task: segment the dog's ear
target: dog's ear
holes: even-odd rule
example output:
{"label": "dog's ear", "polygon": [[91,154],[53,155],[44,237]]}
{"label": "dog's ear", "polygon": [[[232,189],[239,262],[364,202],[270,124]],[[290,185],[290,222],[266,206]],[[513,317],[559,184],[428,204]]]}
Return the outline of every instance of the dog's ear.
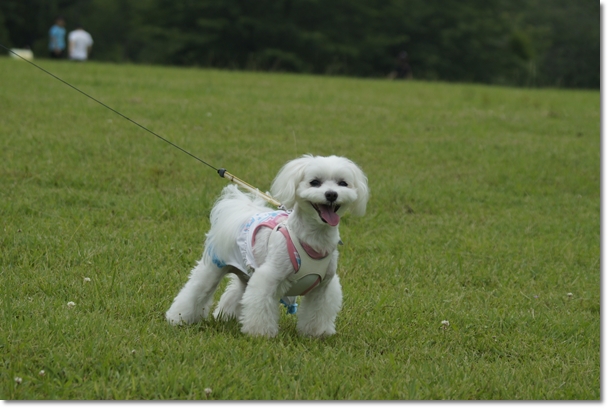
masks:
{"label": "dog's ear", "polygon": [[271,186],[271,195],[280,202],[287,209],[293,209],[296,202],[296,189],[298,185],[302,180],[304,176],[304,171],[313,156],[305,155],[297,159],[287,162],[281,169],[275,178]]}
{"label": "dog's ear", "polygon": [[366,208],[369,197],[368,181],[367,177],[361,169],[352,161],[348,160],[350,166],[354,176],[354,187],[357,193],[357,200],[353,204],[351,208],[351,213],[356,216],[362,216],[366,213]]}

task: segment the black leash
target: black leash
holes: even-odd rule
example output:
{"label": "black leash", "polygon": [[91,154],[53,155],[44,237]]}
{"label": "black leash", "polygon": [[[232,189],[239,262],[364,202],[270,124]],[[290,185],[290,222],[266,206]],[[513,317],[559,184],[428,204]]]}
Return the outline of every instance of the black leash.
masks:
{"label": "black leash", "polygon": [[178,149],[204,164],[217,171],[220,170],[201,159],[177,145],[168,140],[149,129],[126,116],[81,90],[62,79],[61,78],[46,70],[15,52],[2,44],[0,44],[1,47],[21,59],[68,86],[78,92],[82,94],[106,108],[141,128],[174,147]]}
{"label": "black leash", "polygon": [[0,47],[24,61],[28,63],[80,93],[125,119],[174,147],[216,171],[221,177],[226,178],[232,182],[256,194],[261,196],[269,202],[277,207],[281,207],[280,203],[267,194],[263,193],[258,189],[235,176],[230,173],[223,168],[217,168],[177,145],[121,113],[95,98],[74,86],[64,80],[27,59],[0,43]]}

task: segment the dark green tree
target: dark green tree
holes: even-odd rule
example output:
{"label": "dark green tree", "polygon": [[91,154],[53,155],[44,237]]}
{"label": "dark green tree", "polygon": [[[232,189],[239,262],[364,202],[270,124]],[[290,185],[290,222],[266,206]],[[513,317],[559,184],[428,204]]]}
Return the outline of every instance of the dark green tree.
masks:
{"label": "dark green tree", "polygon": [[57,14],[65,15],[69,31],[80,21],[94,38],[93,60],[198,66],[235,69],[302,72],[320,74],[384,77],[395,68],[397,54],[406,50],[416,79],[476,82],[513,85],[599,88],[599,4],[566,0],[444,0],[440,2],[425,0],[77,0],[1,0],[0,5],[0,41],[18,47],[31,46],[37,56],[46,56],[48,30]]}

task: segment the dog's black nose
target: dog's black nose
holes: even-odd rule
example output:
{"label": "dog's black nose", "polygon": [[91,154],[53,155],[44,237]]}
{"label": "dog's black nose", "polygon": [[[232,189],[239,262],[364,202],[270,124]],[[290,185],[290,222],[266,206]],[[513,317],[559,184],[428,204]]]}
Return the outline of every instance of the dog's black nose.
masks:
{"label": "dog's black nose", "polygon": [[337,200],[338,196],[338,193],[330,190],[330,191],[325,192],[325,196],[326,198],[329,202],[333,202]]}

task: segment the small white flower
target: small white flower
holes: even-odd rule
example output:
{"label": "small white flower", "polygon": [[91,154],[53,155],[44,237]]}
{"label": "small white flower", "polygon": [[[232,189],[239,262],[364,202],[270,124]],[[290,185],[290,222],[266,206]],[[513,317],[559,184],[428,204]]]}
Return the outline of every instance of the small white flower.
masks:
{"label": "small white flower", "polygon": [[89,277],[85,277],[84,280],[84,282],[91,282],[91,279]]}
{"label": "small white flower", "polygon": [[23,380],[22,379],[21,377],[15,377],[14,380],[17,384],[21,384]]}
{"label": "small white flower", "polygon": [[212,389],[210,388],[205,388],[204,391],[207,398],[209,397],[212,392]]}
{"label": "small white flower", "polygon": [[44,370],[40,370],[39,372],[39,376],[44,376],[45,375],[45,371]]}
{"label": "small white flower", "polygon": [[570,299],[573,295],[572,293],[567,293],[567,295]]}
{"label": "small white flower", "polygon": [[71,301],[67,303],[67,305],[70,309],[71,308],[75,307],[75,303]]}
{"label": "small white flower", "polygon": [[450,325],[450,324],[448,320],[444,320],[440,323],[445,327],[446,327]]}

